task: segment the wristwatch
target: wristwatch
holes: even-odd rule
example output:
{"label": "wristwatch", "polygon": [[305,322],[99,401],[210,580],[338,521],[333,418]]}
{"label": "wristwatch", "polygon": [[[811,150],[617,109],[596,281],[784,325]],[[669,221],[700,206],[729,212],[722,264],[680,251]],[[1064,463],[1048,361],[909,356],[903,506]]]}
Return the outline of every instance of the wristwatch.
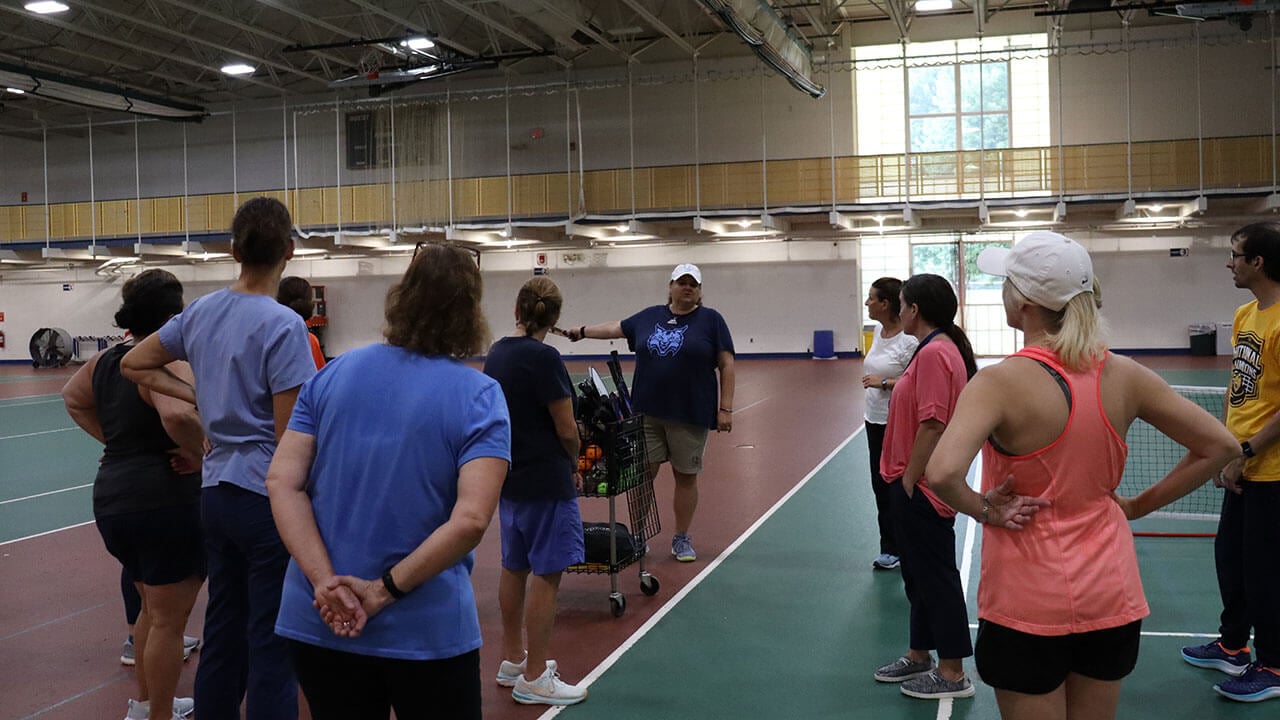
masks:
{"label": "wristwatch", "polygon": [[1257,455],[1255,451],[1248,440],[1240,442],[1240,447],[1243,455],[1247,458],[1253,458]]}
{"label": "wristwatch", "polygon": [[887,378],[882,378],[880,385],[881,389],[886,390],[888,389]]}

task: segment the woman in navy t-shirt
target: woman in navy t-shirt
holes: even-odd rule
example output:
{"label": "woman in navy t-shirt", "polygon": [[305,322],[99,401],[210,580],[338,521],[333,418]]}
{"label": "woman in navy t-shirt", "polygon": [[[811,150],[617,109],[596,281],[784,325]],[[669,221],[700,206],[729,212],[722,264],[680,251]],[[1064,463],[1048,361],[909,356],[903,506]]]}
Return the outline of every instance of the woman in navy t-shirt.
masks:
{"label": "woman in navy t-shirt", "polygon": [[503,659],[496,678],[500,685],[513,687],[513,699],[524,704],[571,705],[586,699],[587,689],[559,681],[556,661],[546,659],[556,612],[556,596],[563,569],[584,559],[583,531],[576,493],[582,480],[575,470],[580,441],[575,417],[573,388],[558,350],[544,343],[546,334],[559,320],[563,299],[559,289],[550,279],[540,275],[526,282],[515,299],[515,335],[498,340],[489,350],[483,371],[498,381],[505,395],[512,426],[512,462],[503,486],[500,508],[502,559],[499,596],[503,625]]}
{"label": "woman in navy t-shirt", "polygon": [[672,554],[683,563],[697,560],[688,532],[698,503],[697,475],[702,471],[702,458],[709,429],[731,432],[735,384],[733,343],[723,316],[702,304],[702,273],[696,265],[682,263],[672,270],[667,304],[648,307],[626,319],[568,330],[569,340],[627,338],[629,348],[636,353],[635,375],[632,385],[633,407],[644,415],[650,477],[655,476],[660,463],[670,461],[675,480],[674,507],[676,526],[672,541]]}

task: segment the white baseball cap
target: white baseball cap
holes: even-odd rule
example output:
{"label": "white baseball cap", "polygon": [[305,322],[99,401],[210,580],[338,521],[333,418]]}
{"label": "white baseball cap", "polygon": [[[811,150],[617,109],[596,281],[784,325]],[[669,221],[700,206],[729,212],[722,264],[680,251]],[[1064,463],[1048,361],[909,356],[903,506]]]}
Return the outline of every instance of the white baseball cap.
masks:
{"label": "white baseball cap", "polygon": [[1060,234],[1047,231],[1037,231],[1027,235],[1011,248],[986,248],[977,257],[977,266],[982,272],[1008,278],[1017,290],[1034,303],[1054,311],[1061,311],[1075,295],[1092,291],[1094,276],[1090,257],[1086,249],[1076,242]]}
{"label": "white baseball cap", "polygon": [[702,277],[700,269],[696,265],[685,263],[676,266],[673,270],[671,276],[672,283],[685,275],[690,275],[700,286],[702,283]]}

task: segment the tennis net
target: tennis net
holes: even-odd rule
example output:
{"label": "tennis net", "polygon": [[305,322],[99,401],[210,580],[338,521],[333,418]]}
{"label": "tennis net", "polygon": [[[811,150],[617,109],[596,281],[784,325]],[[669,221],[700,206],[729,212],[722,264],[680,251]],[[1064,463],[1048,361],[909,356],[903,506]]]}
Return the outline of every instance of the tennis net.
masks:
{"label": "tennis net", "polygon": [[[1135,496],[1164,477],[1187,452],[1183,447],[1143,420],[1137,418],[1130,427],[1126,439],[1129,448],[1128,457],[1118,493],[1123,496]],[[1194,491],[1157,512],[1151,517],[1182,520],[1217,521],[1220,511],[1223,490],[1215,487],[1212,482],[1207,482]],[[1226,388],[1215,387],[1172,386],[1179,394],[1191,400],[1217,418],[1221,418]],[[1205,530],[1210,532],[1216,528],[1209,526]]]}

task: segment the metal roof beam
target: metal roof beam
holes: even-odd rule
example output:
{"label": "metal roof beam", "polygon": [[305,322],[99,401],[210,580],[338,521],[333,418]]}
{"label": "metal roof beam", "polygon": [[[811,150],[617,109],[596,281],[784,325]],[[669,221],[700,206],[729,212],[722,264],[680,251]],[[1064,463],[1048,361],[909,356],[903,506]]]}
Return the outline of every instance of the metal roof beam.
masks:
{"label": "metal roof beam", "polygon": [[[187,2],[183,0],[161,0],[168,4],[227,25],[249,34],[286,46],[294,44],[295,40],[286,36],[271,32],[254,25],[242,22],[209,9],[198,3]],[[339,56],[316,50],[308,52],[320,59],[346,66],[350,65],[349,61]]]}
{"label": "metal roof beam", "polygon": [[547,12],[575,28],[595,41],[601,46],[624,58],[629,58],[629,54],[607,39],[576,17],[560,9],[546,0],[533,0],[533,2],[540,6]]}
{"label": "metal roof beam", "polygon": [[128,13],[100,6],[86,0],[76,0],[78,6],[114,17],[137,26],[162,34],[180,38],[188,42],[204,46],[236,57],[251,60],[265,66],[292,73],[316,82],[327,84],[328,78],[315,75],[297,68],[240,50],[231,48],[166,26],[137,18]]}
{"label": "metal roof beam", "polygon": [[[352,39],[360,39],[359,33],[354,33],[344,28],[303,12],[277,0],[257,0],[260,4],[274,9],[314,26],[324,29],[341,37]],[[397,57],[404,57],[405,53],[382,44],[374,44],[373,47],[387,54]]]}
{"label": "metal roof beam", "polygon": [[[478,11],[456,0],[439,0],[460,13],[479,22],[489,28],[500,33],[534,51],[545,52],[545,48],[533,40],[502,23],[497,21]],[[572,64],[566,60],[555,55],[550,55],[553,59],[563,67],[568,67]]]}
{"label": "metal roof beam", "polygon": [[479,53],[464,44],[449,39],[433,32],[419,24],[390,12],[375,3],[364,0],[348,0],[348,2],[421,34],[442,45],[447,46],[472,58],[478,57]]}
{"label": "metal roof beam", "polygon": [[[19,7],[0,4],[0,11],[16,14],[48,24],[77,35],[81,35],[111,45],[128,49],[166,59],[182,64],[199,68],[210,72],[217,76],[222,76],[220,69],[189,58],[148,48],[140,44],[119,39],[106,34],[88,30],[47,15],[33,17],[30,13]],[[240,77],[242,81],[261,86],[277,92],[289,92],[275,85],[249,77]]]}
{"label": "metal roof beam", "polygon": [[659,18],[649,11],[636,0],[622,0],[629,7],[648,24],[659,31],[670,39],[679,47],[691,56],[695,54],[693,46]]}

